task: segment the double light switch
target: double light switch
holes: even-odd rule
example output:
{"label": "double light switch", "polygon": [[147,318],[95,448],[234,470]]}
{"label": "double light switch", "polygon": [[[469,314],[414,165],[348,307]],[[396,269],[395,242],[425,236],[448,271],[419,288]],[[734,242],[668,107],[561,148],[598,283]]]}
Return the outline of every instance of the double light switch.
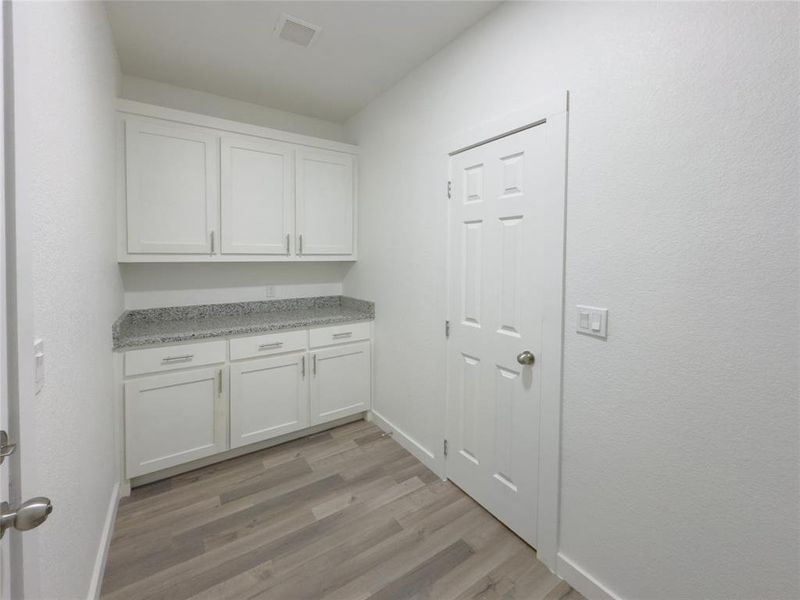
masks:
{"label": "double light switch", "polygon": [[592,307],[591,306],[577,305],[577,332],[602,338],[607,338],[607,318],[608,310],[604,308]]}

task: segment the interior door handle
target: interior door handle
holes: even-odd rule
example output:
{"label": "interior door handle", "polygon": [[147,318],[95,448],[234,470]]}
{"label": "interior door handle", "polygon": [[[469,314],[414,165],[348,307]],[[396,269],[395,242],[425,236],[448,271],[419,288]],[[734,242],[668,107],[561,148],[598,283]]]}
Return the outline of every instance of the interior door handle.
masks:
{"label": "interior door handle", "polygon": [[5,458],[11,455],[15,452],[16,448],[16,444],[9,443],[8,436],[6,431],[0,431],[0,464],[2,464]]}
{"label": "interior door handle", "polygon": [[2,538],[6,530],[12,527],[20,531],[26,531],[37,527],[45,521],[53,509],[50,499],[43,497],[35,497],[25,502],[15,510],[11,511],[9,504],[5,502],[0,503],[0,538]]}
{"label": "interior door handle", "polygon": [[526,350],[517,355],[517,362],[522,365],[533,365],[535,361],[535,356],[528,350]]}

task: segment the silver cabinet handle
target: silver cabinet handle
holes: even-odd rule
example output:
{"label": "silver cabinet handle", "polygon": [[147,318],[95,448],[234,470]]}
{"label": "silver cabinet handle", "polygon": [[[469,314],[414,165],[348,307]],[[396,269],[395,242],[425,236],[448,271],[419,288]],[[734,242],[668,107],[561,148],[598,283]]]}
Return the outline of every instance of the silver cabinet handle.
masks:
{"label": "silver cabinet handle", "polygon": [[212,230],[210,233],[210,245],[211,247],[210,254],[213,255],[215,251],[215,231]]}
{"label": "silver cabinet handle", "polygon": [[218,374],[218,393],[221,397],[223,393],[223,373],[222,369],[219,369]]}
{"label": "silver cabinet handle", "polygon": [[343,332],[341,333],[337,333],[332,335],[333,339],[337,339],[348,338],[352,336],[352,332]]}
{"label": "silver cabinet handle", "polygon": [[162,363],[168,363],[186,361],[191,361],[195,355],[192,354],[188,354],[184,355],[174,356],[169,356],[162,359]]}
{"label": "silver cabinet handle", "polygon": [[306,358],[304,354],[301,358],[301,378],[305,379],[305,362]]}
{"label": "silver cabinet handle", "polygon": [[303,251],[303,235],[299,233],[298,248],[298,255],[302,257]]}
{"label": "silver cabinet handle", "polygon": [[315,353],[313,356],[312,370],[312,374],[315,375],[316,375],[317,371],[317,356]]}
{"label": "silver cabinet handle", "polygon": [[286,254],[287,256],[290,255],[290,235],[288,232],[286,235]]}
{"label": "silver cabinet handle", "polygon": [[261,351],[269,349],[273,349],[282,347],[284,343],[280,342],[274,342],[276,343],[272,343],[262,344],[258,346],[258,350]]}

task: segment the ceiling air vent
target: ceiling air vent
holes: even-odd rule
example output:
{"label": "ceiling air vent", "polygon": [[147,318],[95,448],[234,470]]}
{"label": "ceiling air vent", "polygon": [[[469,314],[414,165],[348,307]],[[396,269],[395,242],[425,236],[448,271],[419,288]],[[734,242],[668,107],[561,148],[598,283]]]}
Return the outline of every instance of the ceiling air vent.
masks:
{"label": "ceiling air vent", "polygon": [[293,16],[283,13],[279,19],[276,26],[275,31],[278,37],[282,39],[308,48],[321,30],[321,27],[315,25]]}

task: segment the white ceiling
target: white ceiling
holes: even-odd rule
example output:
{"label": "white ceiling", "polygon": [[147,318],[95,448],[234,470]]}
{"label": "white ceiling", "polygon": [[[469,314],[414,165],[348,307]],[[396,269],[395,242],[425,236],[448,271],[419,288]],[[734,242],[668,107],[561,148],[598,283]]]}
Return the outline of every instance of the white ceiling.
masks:
{"label": "white ceiling", "polygon": [[[106,4],[123,73],[333,121],[343,122],[493,9],[500,2],[492,1],[275,1],[112,1]],[[323,28],[309,49],[278,39],[272,31],[283,11]]]}

